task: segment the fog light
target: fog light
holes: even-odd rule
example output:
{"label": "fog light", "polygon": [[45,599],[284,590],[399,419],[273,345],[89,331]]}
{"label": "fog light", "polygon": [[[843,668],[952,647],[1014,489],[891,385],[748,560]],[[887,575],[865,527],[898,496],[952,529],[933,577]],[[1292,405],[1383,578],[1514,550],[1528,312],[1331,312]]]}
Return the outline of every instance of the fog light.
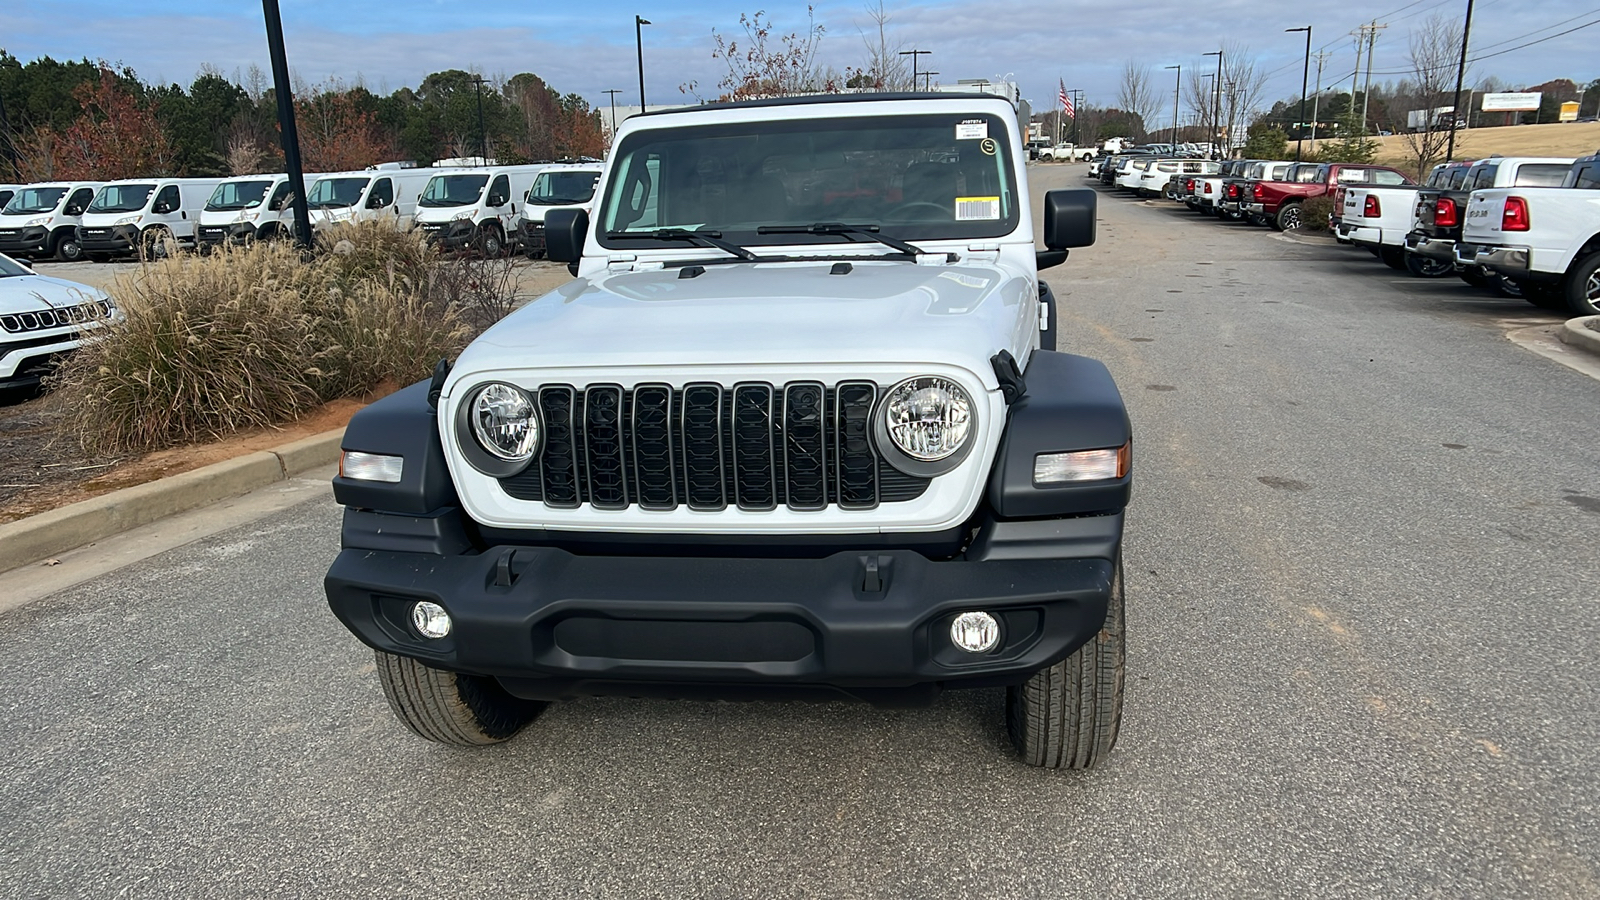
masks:
{"label": "fog light", "polygon": [[411,618],[415,630],[424,637],[431,639],[442,639],[450,633],[452,625],[451,618],[441,605],[427,601],[420,601],[413,606]]}
{"label": "fog light", "polygon": [[998,621],[990,614],[983,612],[965,612],[956,617],[951,626],[951,640],[956,647],[970,653],[984,653],[994,648],[1000,640],[1000,630]]}
{"label": "fog light", "polygon": [[355,451],[344,451],[341,458],[340,474],[345,478],[388,483],[398,483],[402,480],[403,466],[403,457],[367,453]]}

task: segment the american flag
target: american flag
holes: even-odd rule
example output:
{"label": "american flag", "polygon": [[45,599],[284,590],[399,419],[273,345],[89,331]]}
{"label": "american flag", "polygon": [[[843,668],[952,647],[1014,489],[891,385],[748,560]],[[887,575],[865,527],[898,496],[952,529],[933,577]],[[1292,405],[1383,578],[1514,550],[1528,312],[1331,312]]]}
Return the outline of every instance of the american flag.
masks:
{"label": "american flag", "polygon": [[1070,98],[1064,86],[1064,81],[1059,81],[1059,86],[1060,90],[1059,97],[1064,113],[1068,117],[1075,118],[1075,110]]}

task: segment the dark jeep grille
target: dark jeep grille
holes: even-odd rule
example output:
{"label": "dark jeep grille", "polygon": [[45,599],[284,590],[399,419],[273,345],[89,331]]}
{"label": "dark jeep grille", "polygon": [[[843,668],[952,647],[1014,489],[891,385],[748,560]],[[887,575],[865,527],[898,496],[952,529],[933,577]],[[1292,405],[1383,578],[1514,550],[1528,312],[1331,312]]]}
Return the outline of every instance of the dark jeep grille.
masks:
{"label": "dark jeep grille", "polygon": [[545,386],[536,395],[545,432],[541,458],[524,472],[499,481],[509,496],[558,508],[575,508],[586,502],[599,509],[671,510],[683,505],[695,510],[719,510],[734,506],[746,510],[822,510],[832,503],[846,509],[872,509],[880,503],[910,501],[923,495],[931,480],[900,474],[877,455],[870,438],[871,416],[879,391],[871,382],[844,382],[831,389],[819,382],[799,381],[780,386],[763,383],[740,383],[731,388],[701,382],[679,389],[663,384],[646,384],[627,390],[615,385]]}

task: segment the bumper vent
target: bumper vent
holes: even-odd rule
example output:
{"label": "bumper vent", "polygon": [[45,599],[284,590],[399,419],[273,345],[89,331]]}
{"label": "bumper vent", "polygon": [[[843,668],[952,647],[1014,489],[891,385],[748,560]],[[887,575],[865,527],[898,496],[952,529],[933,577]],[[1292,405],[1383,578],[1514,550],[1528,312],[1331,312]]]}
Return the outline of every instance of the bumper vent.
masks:
{"label": "bumper vent", "polygon": [[647,384],[628,390],[616,385],[546,386],[537,392],[545,432],[544,449],[536,465],[499,483],[510,496],[559,508],[576,508],[587,502],[598,509],[670,509],[771,511],[781,506],[804,511],[822,510],[831,504],[846,509],[871,509],[882,503],[911,501],[923,495],[931,480],[901,474],[878,456],[870,438],[872,412],[879,394],[871,382],[844,382],[833,388],[805,380],[781,386],[745,382],[728,389],[719,384],[696,383],[680,388]]}

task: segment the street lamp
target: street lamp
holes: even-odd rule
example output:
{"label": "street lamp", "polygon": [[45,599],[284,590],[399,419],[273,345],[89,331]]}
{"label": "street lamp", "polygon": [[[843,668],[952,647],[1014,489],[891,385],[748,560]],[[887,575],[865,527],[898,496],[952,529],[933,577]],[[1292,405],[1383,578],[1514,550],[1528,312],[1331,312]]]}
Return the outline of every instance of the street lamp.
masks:
{"label": "street lamp", "polygon": [[638,58],[638,70],[641,113],[645,112],[645,87],[643,71],[642,50],[642,26],[653,24],[637,15],[636,16],[636,43]]}
{"label": "street lamp", "polygon": [[278,114],[282,146],[284,153],[287,179],[290,186],[294,240],[300,249],[310,249],[312,236],[289,73],[284,45],[281,18],[278,0],[263,0],[263,6]]}
{"label": "street lamp", "polygon": [[916,49],[906,51],[902,51],[898,54],[903,56],[908,55],[912,56],[913,68],[912,91],[916,93],[918,74],[918,59],[920,55],[931,55],[932,51]]}
{"label": "street lamp", "polygon": [[1177,154],[1178,140],[1179,97],[1181,88],[1181,63],[1180,65],[1166,66],[1165,69],[1176,70],[1174,97],[1174,119],[1172,129],[1172,137],[1171,141],[1173,153]]}
{"label": "street lamp", "polygon": [[1306,105],[1309,70],[1309,61],[1311,53],[1312,25],[1304,27],[1285,29],[1285,33],[1304,32],[1306,36],[1305,60],[1303,70],[1302,96],[1297,131],[1296,162],[1300,162],[1302,157],[1302,146],[1306,113]]}
{"label": "street lamp", "polygon": [[1218,60],[1217,69],[1214,82],[1215,100],[1212,123],[1213,157],[1221,159],[1221,155],[1217,150],[1216,144],[1221,142],[1221,117],[1220,113],[1224,51],[1219,49],[1218,51],[1204,53],[1203,56],[1216,56]]}
{"label": "street lamp", "polygon": [[[1453,157],[1456,133],[1461,113],[1460,94],[1463,86],[1473,7],[1473,0],[1467,0],[1466,13],[1458,71],[1458,76],[1454,96],[1454,108],[1448,141],[1446,161],[1451,161]],[[1470,120],[1470,108],[1468,114]]]}
{"label": "street lamp", "polygon": [[615,139],[617,126],[616,119],[616,111],[615,96],[622,91],[614,89],[602,91],[609,96],[611,116],[611,139]]}

